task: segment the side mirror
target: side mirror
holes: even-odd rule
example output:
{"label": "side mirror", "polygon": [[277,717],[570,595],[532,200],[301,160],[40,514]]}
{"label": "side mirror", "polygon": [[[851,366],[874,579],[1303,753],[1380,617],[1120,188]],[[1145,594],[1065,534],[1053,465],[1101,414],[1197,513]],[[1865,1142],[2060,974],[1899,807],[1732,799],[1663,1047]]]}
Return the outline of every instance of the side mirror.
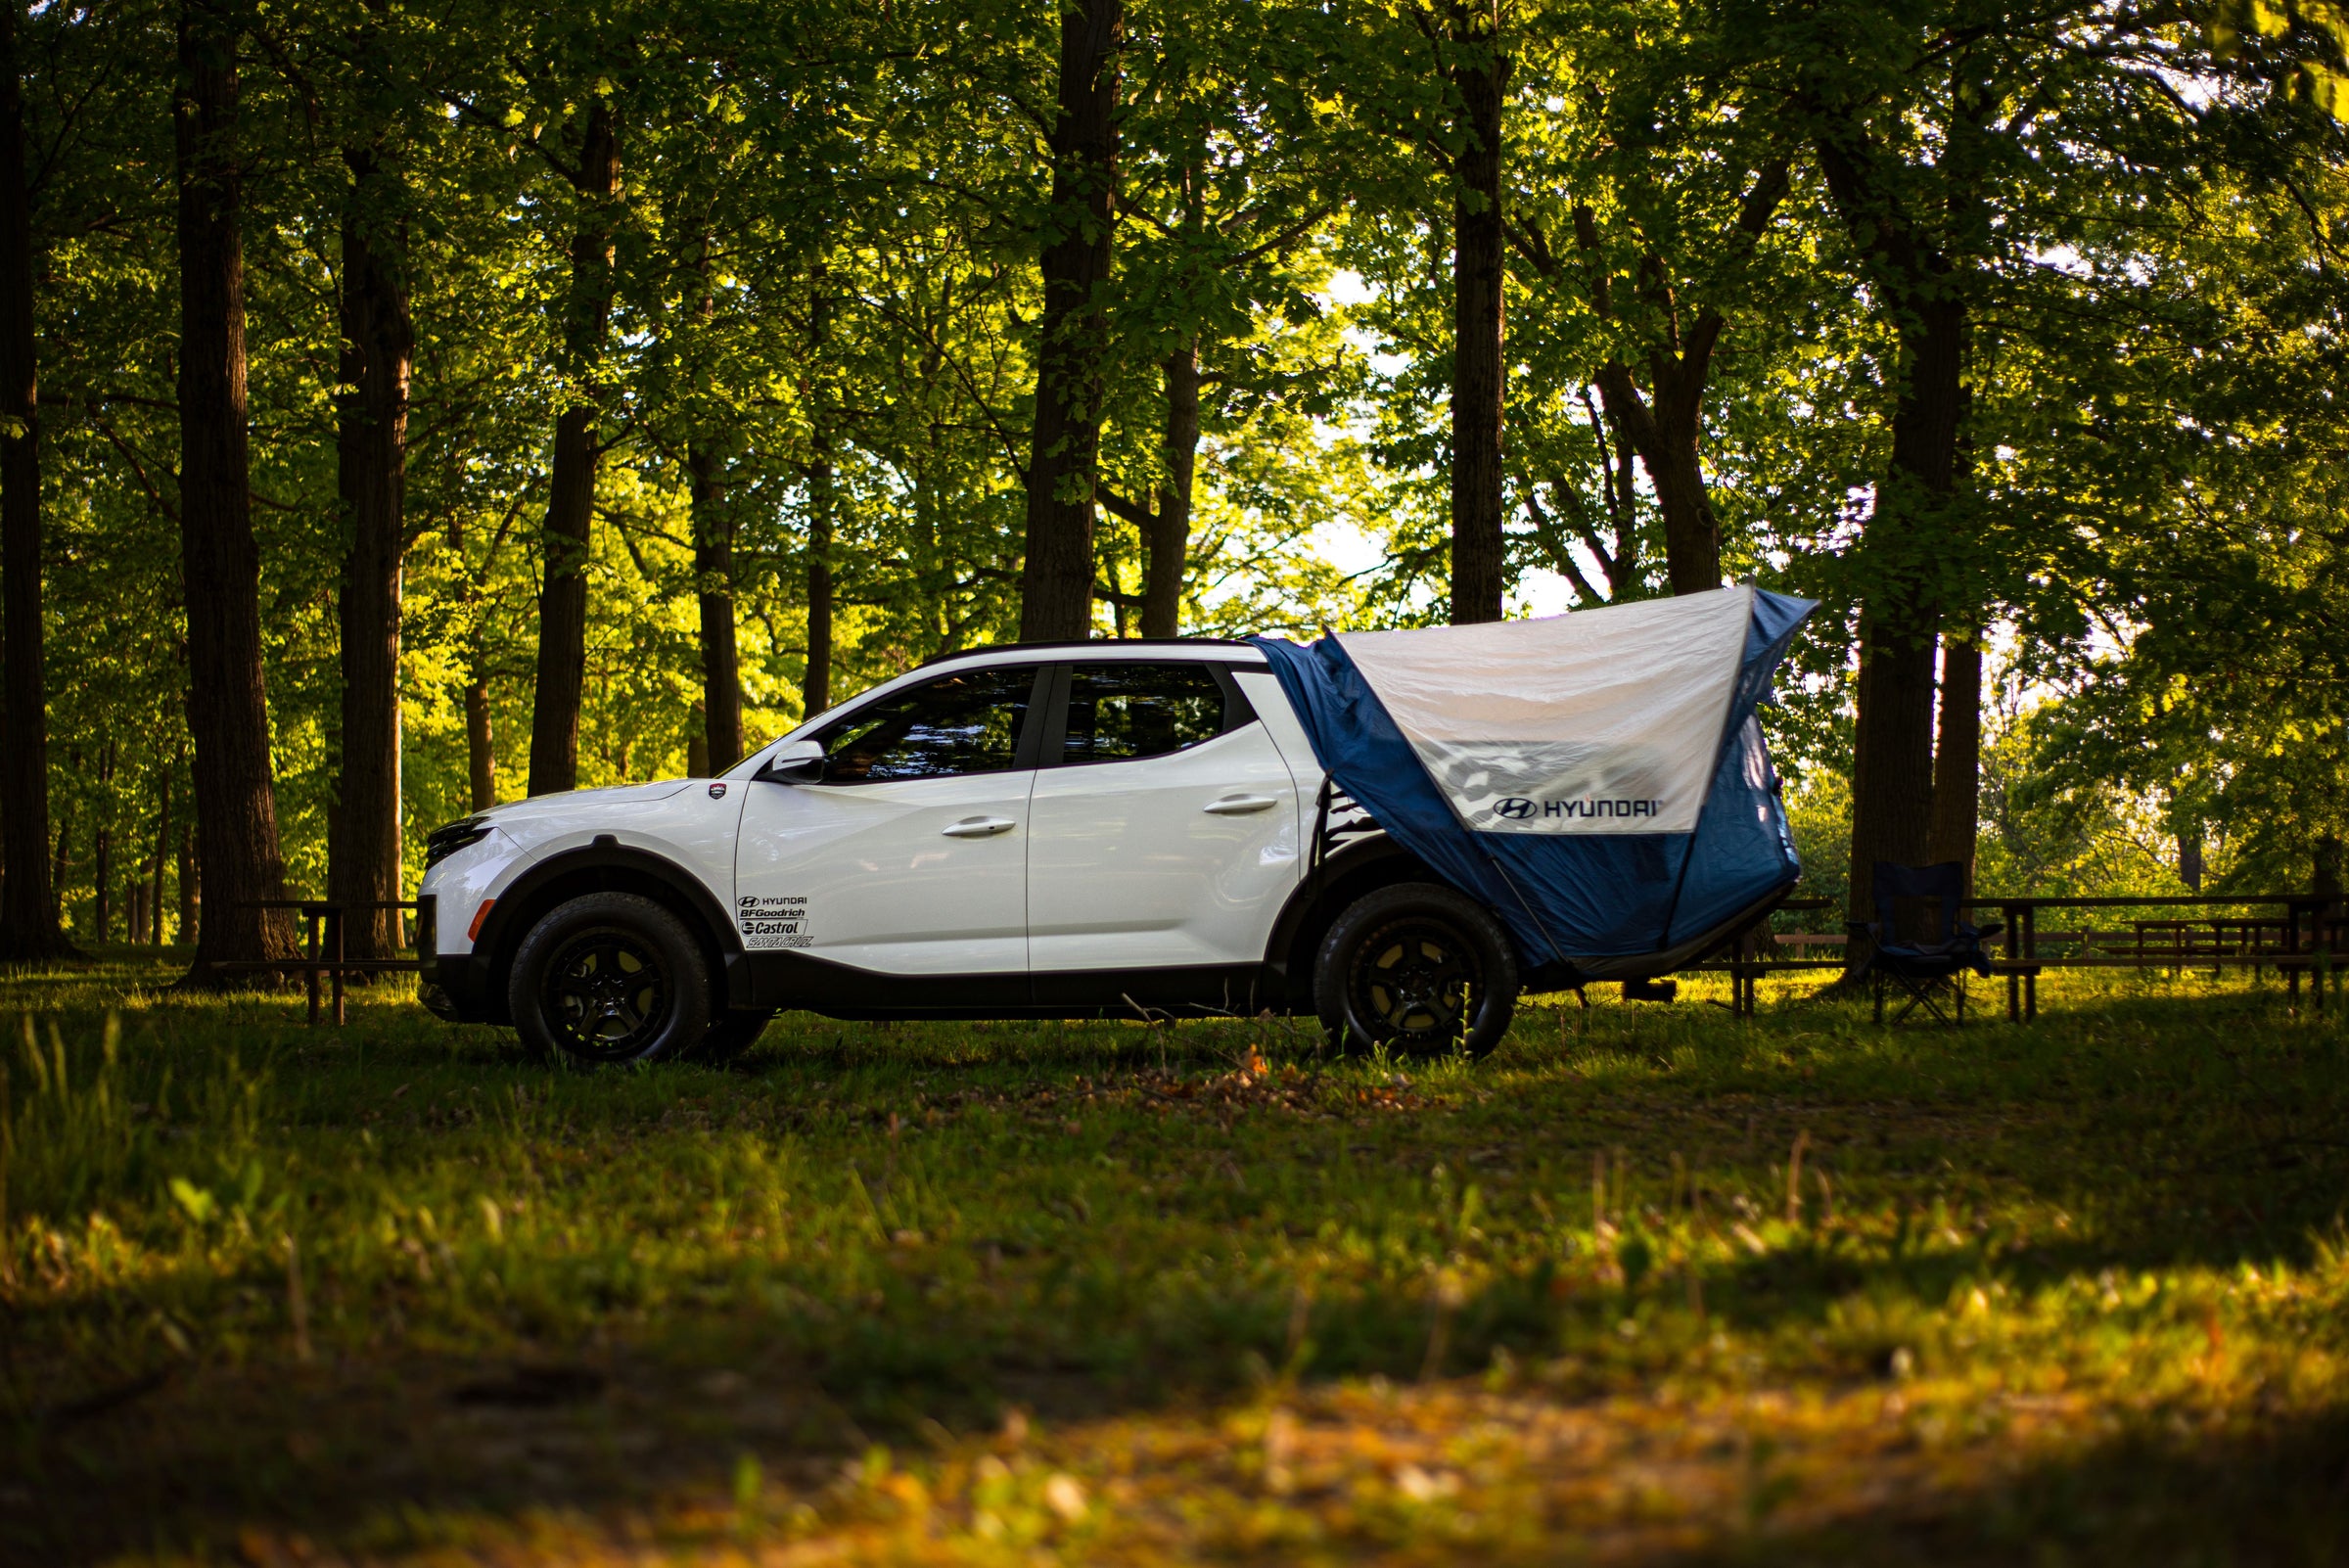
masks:
{"label": "side mirror", "polygon": [[785,745],[772,754],[756,775],[757,780],[789,784],[817,783],[823,776],[826,759],[822,746],[814,740],[802,740]]}

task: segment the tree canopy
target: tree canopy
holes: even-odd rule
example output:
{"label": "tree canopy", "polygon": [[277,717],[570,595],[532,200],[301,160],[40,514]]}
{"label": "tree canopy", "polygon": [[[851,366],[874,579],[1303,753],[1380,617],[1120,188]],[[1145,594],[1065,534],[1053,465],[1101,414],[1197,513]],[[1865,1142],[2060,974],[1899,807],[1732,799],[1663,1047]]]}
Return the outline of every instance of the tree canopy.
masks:
{"label": "tree canopy", "polygon": [[2343,407],[2349,13],[2328,1],[2011,6],[1989,0],[592,0],[552,10],[490,0],[122,0],[9,5],[0,109],[0,495],[8,613],[5,948],[219,931],[221,960],[290,940],[226,905],[292,892],[390,899],[412,888],[429,829],[521,792],[719,769],[803,716],[940,652],[1019,636],[1280,633],[1528,613],[1757,580],[1824,601],[1771,719],[1822,888],[1878,858],[1979,857],[1981,876],[2168,887],[2204,877],[2339,889],[2349,813],[2341,575],[2349,414]]}

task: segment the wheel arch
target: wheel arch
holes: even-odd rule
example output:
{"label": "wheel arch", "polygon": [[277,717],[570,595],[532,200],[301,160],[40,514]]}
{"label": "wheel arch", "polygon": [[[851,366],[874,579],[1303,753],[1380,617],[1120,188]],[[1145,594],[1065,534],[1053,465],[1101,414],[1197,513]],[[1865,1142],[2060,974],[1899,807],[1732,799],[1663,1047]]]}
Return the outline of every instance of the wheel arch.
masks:
{"label": "wheel arch", "polygon": [[509,1023],[505,997],[512,965],[524,938],[548,912],[571,899],[597,892],[622,892],[646,897],[677,916],[703,949],[714,983],[713,1008],[720,1011],[748,1005],[748,977],[738,935],[719,900],[700,879],[653,852],[615,844],[598,843],[558,854],[528,869],[496,897],[473,949],[486,981],[484,1001],[498,1023]]}
{"label": "wheel arch", "polygon": [[1313,976],[1314,956],[1324,936],[1344,908],[1370,892],[1390,885],[1419,881],[1450,885],[1420,858],[1382,833],[1375,837],[1359,839],[1337,850],[1292,893],[1276,920],[1267,945],[1265,967],[1268,980],[1267,1003],[1291,1012],[1309,1013],[1313,1010]]}

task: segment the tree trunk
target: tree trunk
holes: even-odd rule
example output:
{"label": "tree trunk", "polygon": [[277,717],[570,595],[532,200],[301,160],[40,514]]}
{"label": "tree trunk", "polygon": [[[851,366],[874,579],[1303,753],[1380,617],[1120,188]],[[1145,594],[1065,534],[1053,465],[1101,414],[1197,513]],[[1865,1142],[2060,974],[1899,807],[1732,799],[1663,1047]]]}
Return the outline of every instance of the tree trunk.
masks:
{"label": "tree trunk", "polygon": [[[395,181],[371,146],[345,153],[351,179],[343,215],[340,324],[342,343],[338,403],[338,482],[346,533],[340,601],[342,677],[340,799],[336,840],[330,847],[330,899],[349,903],[391,902],[402,897],[400,712],[398,698],[406,427],[413,340],[404,275],[405,240]],[[354,910],[344,922],[347,954],[359,958],[391,958],[405,945],[398,909]]]}
{"label": "tree trunk", "polygon": [[163,945],[163,893],[165,866],[170,851],[171,809],[171,772],[166,766],[159,775],[159,812],[153,863],[153,888],[149,902],[153,924],[152,939],[156,946]]}
{"label": "tree trunk", "polygon": [[820,443],[817,458],[808,467],[809,528],[806,567],[806,660],[803,682],[803,717],[811,717],[830,707],[834,634],[835,587],[832,561],[835,539],[835,468]]}
{"label": "tree trunk", "polygon": [[584,681],[588,545],[598,460],[596,369],[607,334],[615,288],[615,206],[620,167],[617,126],[608,103],[598,98],[587,113],[573,179],[579,209],[571,247],[572,274],[567,301],[562,364],[569,400],[557,417],[543,543],[544,561],[528,789],[531,796],[572,790],[577,783],[577,735]]}
{"label": "tree trunk", "polygon": [[112,802],[106,799],[103,787],[112,783],[115,764],[115,746],[110,742],[102,749],[99,769],[102,797],[97,824],[93,839],[94,881],[93,924],[96,942],[104,945],[111,938],[113,855]]}
{"label": "tree trunk", "polygon": [[496,773],[488,691],[484,681],[474,679],[464,689],[468,758],[469,805],[472,811],[486,810],[496,804]]}
{"label": "tree trunk", "polygon": [[1112,261],[1113,201],[1118,177],[1116,109],[1119,93],[1123,0],[1075,0],[1062,14],[1057,116],[1050,139],[1054,167],[1052,199],[1041,256],[1043,302],[1027,499],[1021,635],[1023,640],[1083,639],[1091,633],[1095,484],[1108,326],[1102,299]]}
{"label": "tree trunk", "polygon": [[1975,850],[1979,827],[1979,768],[1981,732],[1982,651],[1976,632],[1955,629],[1946,631],[1942,640],[1942,673],[1933,792],[1933,815],[1928,855],[1932,862],[1958,861],[1965,866],[1966,896],[1972,896]]}
{"label": "tree trunk", "polygon": [[1140,633],[1143,638],[1172,638],[1178,635],[1200,435],[1200,375],[1195,338],[1167,358],[1163,365],[1167,402],[1164,454],[1168,475],[1148,529]]}
{"label": "tree trunk", "polygon": [[52,914],[62,930],[67,924],[64,897],[68,879],[72,863],[70,853],[70,834],[74,825],[69,807],[63,813],[58,835],[51,886],[54,899]]}
{"label": "tree trunk", "polygon": [[1503,236],[1501,199],[1501,119],[1506,62],[1499,49],[1497,0],[1452,0],[1451,43],[1462,52],[1451,72],[1461,101],[1457,126],[1464,144],[1457,157],[1454,214],[1454,358],[1451,399],[1451,623],[1462,623],[1500,620],[1505,573],[1502,522],[1502,429],[1504,405]]}
{"label": "tree trunk", "polygon": [[276,816],[258,601],[259,561],[250,514],[241,205],[241,152],[237,145],[237,30],[220,0],[183,0],[179,17],[175,125],[181,310],[179,403],[182,444],[180,501],[191,734],[202,884],[210,902],[187,984],[214,986],[251,982],[219,971],[221,962],[293,958],[297,945],[291,914],[254,905],[285,897],[284,868]]}
{"label": "tree trunk", "polygon": [[177,937],[182,946],[200,941],[201,889],[193,827],[183,814],[180,826],[176,857],[177,899]]}
{"label": "tree trunk", "polygon": [[1656,446],[1639,454],[1654,490],[1665,536],[1667,574],[1673,595],[1717,591],[1722,582],[1719,526],[1711,505],[1699,455],[1701,389],[1672,388],[1670,393],[1659,388]]}
{"label": "tree trunk", "polygon": [[700,619],[703,676],[703,713],[707,770],[713,775],[726,771],[742,759],[742,735],[738,650],[732,567],[733,527],[725,504],[721,457],[707,445],[689,445],[687,462]]}
{"label": "tree trunk", "polygon": [[[1872,866],[1878,861],[1917,865],[1931,853],[1934,817],[1934,659],[1942,608],[1925,588],[1957,484],[1959,441],[1967,404],[1964,384],[1969,327],[1963,276],[1915,225],[1877,165],[1886,156],[1848,118],[1828,118],[1815,141],[1819,166],[1840,217],[1867,256],[1879,305],[1897,334],[1899,387],[1893,415],[1891,464],[1879,484],[1862,546],[1870,583],[1864,596],[1851,859],[1852,918],[1872,919]],[[1866,957],[1866,945],[1855,942],[1847,953],[1855,964]]]}
{"label": "tree trunk", "polygon": [[0,0],[0,661],[6,668],[0,690],[0,961],[33,961],[69,955],[73,951],[58,926],[55,890],[50,877],[40,484],[31,235],[19,59],[20,0]]}

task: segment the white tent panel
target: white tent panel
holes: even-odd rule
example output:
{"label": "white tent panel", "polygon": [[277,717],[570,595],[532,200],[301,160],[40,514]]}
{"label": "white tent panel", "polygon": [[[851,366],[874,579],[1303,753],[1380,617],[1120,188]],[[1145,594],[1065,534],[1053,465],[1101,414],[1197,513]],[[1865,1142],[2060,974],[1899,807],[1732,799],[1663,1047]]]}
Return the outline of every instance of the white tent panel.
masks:
{"label": "white tent panel", "polygon": [[1341,635],[1340,642],[1469,830],[1561,834],[1683,833],[1693,831],[1717,761],[1754,605],[1754,589],[1742,588],[1589,610],[1541,620]]}

